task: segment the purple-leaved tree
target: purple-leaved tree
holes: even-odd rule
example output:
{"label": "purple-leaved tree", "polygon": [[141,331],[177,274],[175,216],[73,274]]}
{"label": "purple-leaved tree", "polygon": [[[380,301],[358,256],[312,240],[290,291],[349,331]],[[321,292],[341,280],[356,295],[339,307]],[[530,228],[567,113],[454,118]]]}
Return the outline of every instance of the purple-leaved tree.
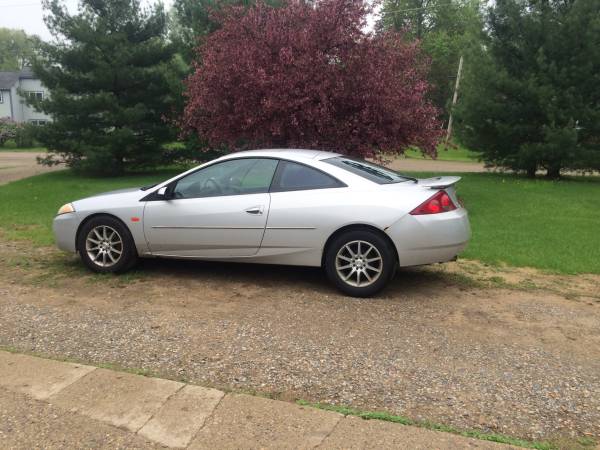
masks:
{"label": "purple-leaved tree", "polygon": [[354,0],[323,0],[313,3],[291,0],[285,6],[276,8],[260,3],[250,9],[230,8],[221,18],[221,28],[210,35],[198,48],[195,70],[187,81],[187,102],[182,122],[184,130],[196,133],[215,146],[226,144],[234,149],[278,147],[318,148],[332,150],[356,156],[371,157],[384,153],[399,154],[412,145],[433,156],[441,133],[437,109],[425,98],[429,87],[424,78],[429,64],[416,44],[406,42],[398,32],[388,32],[375,35],[363,32],[370,7],[365,2]]}

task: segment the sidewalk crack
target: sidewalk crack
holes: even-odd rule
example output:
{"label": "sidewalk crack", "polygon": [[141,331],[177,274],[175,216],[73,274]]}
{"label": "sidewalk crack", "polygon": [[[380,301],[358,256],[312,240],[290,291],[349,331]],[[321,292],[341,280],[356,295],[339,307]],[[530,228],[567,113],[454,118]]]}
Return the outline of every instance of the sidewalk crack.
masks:
{"label": "sidewalk crack", "polygon": [[220,398],[218,402],[213,409],[211,413],[207,416],[202,424],[198,429],[192,436],[190,439],[186,448],[192,443],[200,432],[206,425],[209,420],[213,417],[216,411],[225,397],[229,395],[230,394],[224,393],[224,395]]}
{"label": "sidewalk crack", "polygon": [[[48,403],[52,404],[52,399],[63,392],[66,389],[74,385],[87,377],[91,374],[97,371],[98,369],[99,368],[95,367],[93,369],[80,376],[74,380],[67,384],[61,387],[60,389],[53,393],[45,399],[44,400]],[[77,364],[81,366],[87,366],[84,364]],[[93,366],[89,366],[87,367],[91,367]]]}
{"label": "sidewalk crack", "polygon": [[339,419],[334,425],[328,433],[324,436],[320,442],[313,447],[315,449],[319,448],[334,431],[342,420],[344,420],[346,416],[342,415],[340,415]]}
{"label": "sidewalk crack", "polygon": [[134,433],[138,434],[138,432],[152,420],[164,407],[168,401],[185,387],[188,385],[184,383],[182,383],[182,385],[176,390],[169,395],[167,397],[165,400],[156,411],[152,414],[150,416],[141,426],[134,431]]}

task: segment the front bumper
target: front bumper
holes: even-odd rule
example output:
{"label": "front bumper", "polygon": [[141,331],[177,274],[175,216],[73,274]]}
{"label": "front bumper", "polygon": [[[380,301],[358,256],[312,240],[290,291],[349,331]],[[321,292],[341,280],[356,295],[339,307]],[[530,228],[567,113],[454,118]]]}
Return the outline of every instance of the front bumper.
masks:
{"label": "front bumper", "polygon": [[411,266],[444,262],[452,260],[466,247],[471,234],[470,226],[466,209],[460,208],[453,211],[437,214],[413,216],[409,214],[391,226],[386,231],[395,244],[398,254],[400,266]]}
{"label": "front bumper", "polygon": [[53,219],[53,231],[56,244],[60,250],[74,253],[76,250],[76,236],[78,227],[80,223],[80,220],[76,212],[58,215]]}

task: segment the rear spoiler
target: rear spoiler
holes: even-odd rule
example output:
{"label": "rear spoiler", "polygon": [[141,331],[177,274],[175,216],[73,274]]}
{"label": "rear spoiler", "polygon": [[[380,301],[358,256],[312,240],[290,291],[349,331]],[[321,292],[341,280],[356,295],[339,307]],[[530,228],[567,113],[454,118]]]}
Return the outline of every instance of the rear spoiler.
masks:
{"label": "rear spoiler", "polygon": [[424,179],[418,179],[418,185],[421,186],[433,189],[442,189],[453,185],[460,181],[462,177],[454,176],[440,176]]}

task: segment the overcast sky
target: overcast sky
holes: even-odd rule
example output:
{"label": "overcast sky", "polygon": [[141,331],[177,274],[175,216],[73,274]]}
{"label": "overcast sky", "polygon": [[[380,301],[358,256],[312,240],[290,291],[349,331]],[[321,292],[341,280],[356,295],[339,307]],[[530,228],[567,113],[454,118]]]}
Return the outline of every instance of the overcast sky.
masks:
{"label": "overcast sky", "polygon": [[[43,19],[42,0],[0,0],[0,27],[17,29],[21,29],[30,34],[35,34],[45,39],[51,39],[50,34],[45,25]],[[78,0],[63,0],[71,12],[75,13],[77,9]],[[163,0],[162,2],[168,11],[174,0]],[[142,0],[142,3],[149,4],[154,4],[155,0]]]}
{"label": "overcast sky", "polygon": [[[42,0],[0,0],[0,27],[3,27],[23,30],[29,34],[35,34],[46,40],[52,38],[44,23],[43,18]],[[63,0],[71,12],[75,13],[77,9],[78,0]],[[167,10],[171,7],[173,0],[161,0]],[[141,0],[145,4],[154,4],[156,0]],[[375,20],[372,17],[369,24],[371,29]]]}

